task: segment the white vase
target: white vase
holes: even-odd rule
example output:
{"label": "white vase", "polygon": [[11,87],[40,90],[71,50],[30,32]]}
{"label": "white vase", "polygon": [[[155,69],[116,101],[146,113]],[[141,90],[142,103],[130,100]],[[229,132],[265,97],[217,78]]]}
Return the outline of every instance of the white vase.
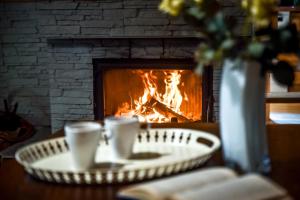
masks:
{"label": "white vase", "polygon": [[265,79],[260,72],[260,66],[257,62],[243,61],[238,61],[226,60],[223,67],[220,97],[220,111],[221,135],[223,147],[224,159],[227,164],[236,164],[243,170],[247,172],[268,172],[270,169],[266,136],[265,115]]}

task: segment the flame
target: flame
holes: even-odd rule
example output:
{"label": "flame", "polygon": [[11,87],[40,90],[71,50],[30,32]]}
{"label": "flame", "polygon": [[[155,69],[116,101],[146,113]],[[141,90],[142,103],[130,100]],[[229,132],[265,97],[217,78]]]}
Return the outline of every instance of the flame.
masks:
{"label": "flame", "polygon": [[[140,71],[139,74],[142,80],[144,88],[143,95],[135,99],[129,103],[125,102],[120,105],[115,115],[116,116],[130,117],[135,116],[142,122],[170,122],[172,118],[175,114],[182,115],[181,106],[183,101],[188,101],[187,93],[182,94],[178,86],[184,87],[184,85],[181,81],[181,70],[169,70],[163,71],[164,77],[163,81],[165,86],[164,92],[163,94],[158,91],[158,78],[151,69],[150,71]],[[168,115],[168,112],[164,112],[164,109],[172,113]]]}
{"label": "flame", "polygon": [[178,86],[180,83],[181,75],[178,70],[174,72],[172,72],[169,74],[165,73],[166,77],[166,78],[164,81],[166,86],[165,89],[165,93],[163,96],[162,102],[166,105],[167,105],[171,108],[176,112],[179,113],[180,111],[180,107],[183,99],[180,91],[178,87]]}

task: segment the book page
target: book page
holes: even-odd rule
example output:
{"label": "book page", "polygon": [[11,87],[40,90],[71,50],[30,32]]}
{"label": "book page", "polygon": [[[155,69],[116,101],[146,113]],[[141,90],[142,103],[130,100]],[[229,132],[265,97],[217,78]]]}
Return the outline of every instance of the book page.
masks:
{"label": "book page", "polygon": [[235,199],[242,200],[268,200],[291,199],[287,197],[287,193],[284,189],[268,180],[258,175],[247,175],[240,178],[214,184],[204,188],[197,190],[191,190],[177,193],[169,197],[168,200],[220,200],[220,199],[225,200],[231,200]]}
{"label": "book page", "polygon": [[231,170],[226,168],[222,168],[212,168],[204,170],[197,171],[171,177],[156,181],[152,181],[144,184],[140,184],[123,190],[119,193],[119,196],[122,200],[122,197],[128,197],[135,198],[141,200],[162,200],[166,199],[166,197],[171,195],[175,193],[181,193],[185,191],[192,190],[197,190],[208,185],[225,181],[236,178],[236,174]]}

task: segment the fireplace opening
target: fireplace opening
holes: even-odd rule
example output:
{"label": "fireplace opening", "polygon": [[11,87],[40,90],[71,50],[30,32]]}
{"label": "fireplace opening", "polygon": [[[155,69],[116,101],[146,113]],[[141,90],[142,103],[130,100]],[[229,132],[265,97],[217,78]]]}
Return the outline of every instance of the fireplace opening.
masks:
{"label": "fireplace opening", "polygon": [[136,116],[140,122],[155,123],[166,123],[175,122],[179,123],[192,122],[207,121],[209,106],[208,97],[209,91],[208,74],[208,70],[200,77],[193,72],[195,63],[191,60],[187,59],[94,59],[94,89],[95,119],[102,120],[107,116],[118,116],[129,117]]}

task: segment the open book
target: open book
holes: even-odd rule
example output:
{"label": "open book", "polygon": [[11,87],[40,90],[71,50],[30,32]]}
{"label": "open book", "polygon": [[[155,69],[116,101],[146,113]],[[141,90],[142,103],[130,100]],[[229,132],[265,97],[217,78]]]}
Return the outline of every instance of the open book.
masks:
{"label": "open book", "polygon": [[118,193],[118,198],[124,200],[288,200],[292,199],[283,188],[268,180],[259,175],[252,174],[239,177],[231,170],[226,168],[209,168],[211,169],[202,170],[159,180],[136,185],[122,190]]}

